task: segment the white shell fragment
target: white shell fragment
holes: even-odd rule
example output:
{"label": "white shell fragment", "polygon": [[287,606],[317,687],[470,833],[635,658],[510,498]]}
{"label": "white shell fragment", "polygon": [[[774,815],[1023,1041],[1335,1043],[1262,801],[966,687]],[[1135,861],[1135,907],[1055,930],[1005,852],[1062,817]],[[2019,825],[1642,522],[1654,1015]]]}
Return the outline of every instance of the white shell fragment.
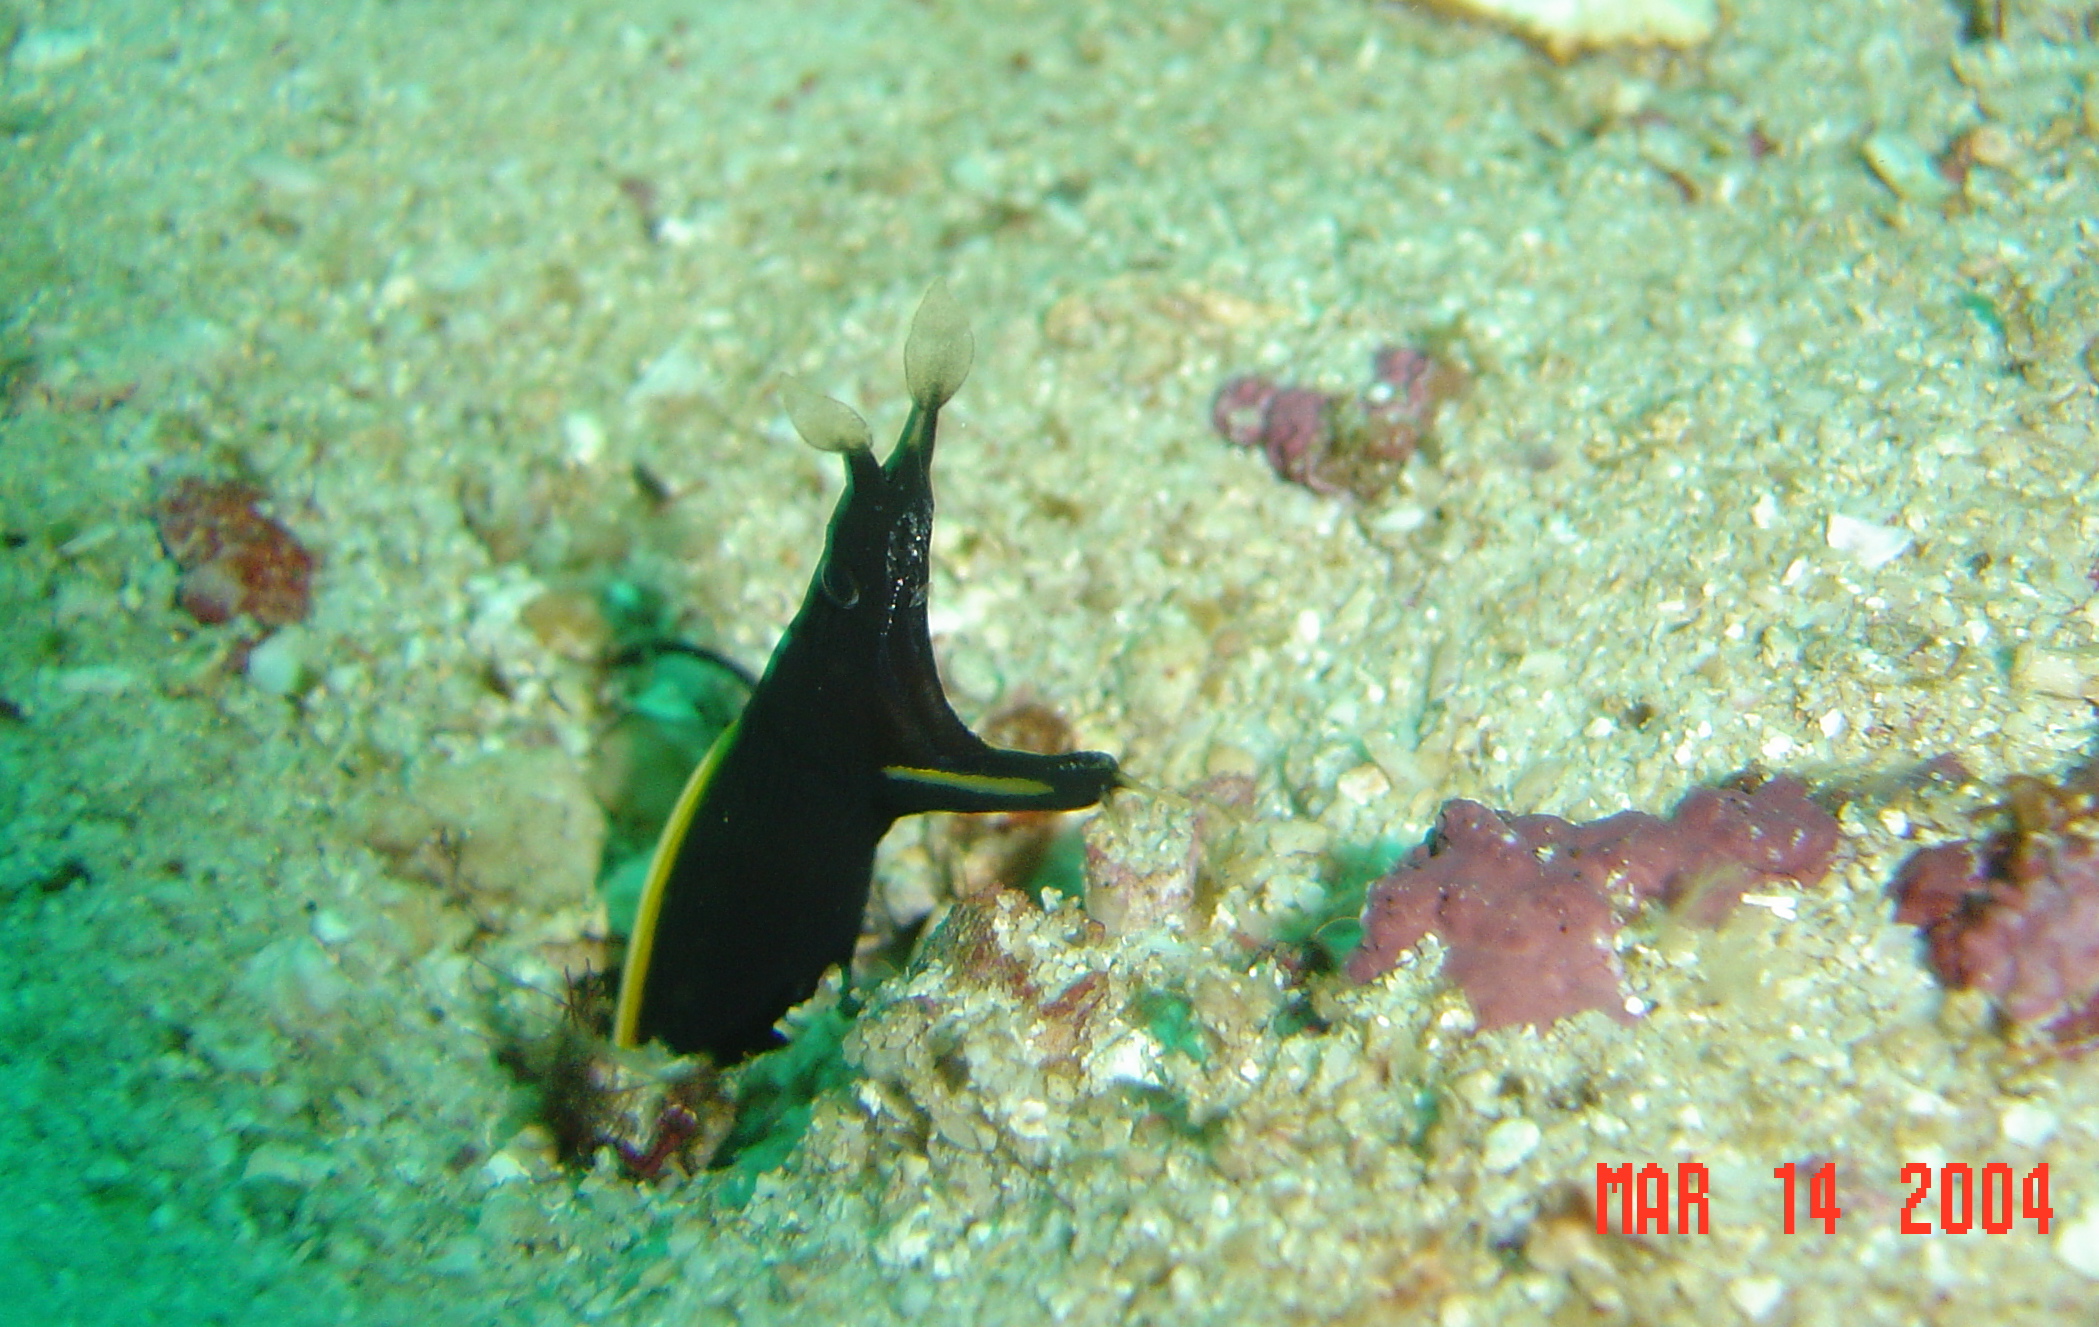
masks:
{"label": "white shell fragment", "polygon": [[1909,136],[1890,130],[1878,130],[1861,143],[1860,152],[1868,167],[1881,182],[1904,200],[1932,206],[1943,204],[1954,194],[1954,187],[1940,172],[1927,151]]}
{"label": "white shell fragment", "polygon": [[1558,59],[1582,50],[1621,45],[1642,45],[1684,48],[1699,45],[1711,38],[1718,23],[1716,0],[1433,0],[1436,7],[1468,17],[1480,18],[1503,25],[1534,41]]}
{"label": "white shell fragment", "polygon": [[846,453],[871,449],[871,432],[864,419],[845,404],[815,391],[791,376],[783,374],[777,380],[782,405],[798,433],[809,446],[820,451]]}
{"label": "white shell fragment", "polygon": [[1899,527],[1877,524],[1841,514],[1832,514],[1827,522],[1826,541],[1830,548],[1850,554],[1856,562],[1868,569],[1876,569],[1895,559],[1911,547],[1912,537],[1908,531]]}

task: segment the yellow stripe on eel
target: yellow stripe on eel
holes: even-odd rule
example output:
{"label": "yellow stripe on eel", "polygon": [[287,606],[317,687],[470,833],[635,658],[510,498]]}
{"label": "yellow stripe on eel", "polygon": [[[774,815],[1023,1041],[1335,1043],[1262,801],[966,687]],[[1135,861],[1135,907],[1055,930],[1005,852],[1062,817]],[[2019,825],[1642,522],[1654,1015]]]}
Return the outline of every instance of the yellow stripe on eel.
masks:
{"label": "yellow stripe on eel", "polygon": [[613,1043],[620,1048],[633,1048],[639,1044],[637,1032],[641,1011],[644,979],[650,965],[665,890],[702,795],[720,759],[737,732],[738,724],[733,722],[717,738],[688,781],[664,827],[653,854],[627,946],[613,1028]]}
{"label": "yellow stripe on eel", "polygon": [[931,768],[885,766],[882,770],[883,776],[927,785],[983,794],[1022,797],[1046,796],[1054,791],[1051,785],[1039,780],[1022,777],[985,775]]}

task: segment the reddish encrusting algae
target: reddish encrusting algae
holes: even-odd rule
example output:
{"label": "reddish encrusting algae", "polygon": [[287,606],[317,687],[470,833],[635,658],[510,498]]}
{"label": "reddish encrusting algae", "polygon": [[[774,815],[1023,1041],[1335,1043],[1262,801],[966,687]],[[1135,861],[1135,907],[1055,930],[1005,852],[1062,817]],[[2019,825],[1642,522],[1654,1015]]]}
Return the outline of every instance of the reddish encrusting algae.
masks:
{"label": "reddish encrusting algae", "polygon": [[217,482],[191,477],[179,480],[156,501],[153,512],[162,545],[184,573],[177,594],[179,605],[200,623],[217,626],[245,613],[266,627],[279,627],[302,621],[309,611],[313,557],[283,524],[257,510],[265,495],[258,487],[237,481]]}
{"label": "reddish encrusting algae", "polygon": [[1351,494],[1367,502],[1391,486],[1407,460],[1428,440],[1439,406],[1462,391],[1466,380],[1462,369],[1419,348],[1387,345],[1372,355],[1373,381],[1364,392],[1349,398],[1248,373],[1228,380],[1212,400],[1212,424],[1221,437],[1238,446],[1262,450],[1277,476],[1323,495]]}
{"label": "reddish encrusting algae", "polygon": [[2061,1049],[2079,1054],[2099,1044],[2099,763],[2076,770],[2059,785],[2025,775],[2011,780],[2005,804],[2010,825],[1986,836],[1922,849],[1905,861],[1888,889],[1897,901],[1895,920],[1922,929],[1932,970],[1947,986],[1984,991],[2011,1023],[2042,1028]]}
{"label": "reddish encrusting algae", "polygon": [[1463,798],[1445,803],[1432,835],[1372,887],[1363,917],[1364,941],[1347,962],[1348,976],[1363,983],[1389,970],[1431,931],[1448,949],[1445,974],[1465,991],[1482,1030],[1518,1024],[1541,1027],[1593,1008],[1629,1022],[1614,939],[1619,914],[1656,900],[1699,925],[1719,925],[1749,888],[1781,879],[1812,887],[1826,875],[1839,833],[1834,818],[1810,800],[1801,781],[1781,775],[1753,788],[1702,788],[1685,797],[1666,821],[1636,810],[1581,824],[1548,815],[1509,816]]}

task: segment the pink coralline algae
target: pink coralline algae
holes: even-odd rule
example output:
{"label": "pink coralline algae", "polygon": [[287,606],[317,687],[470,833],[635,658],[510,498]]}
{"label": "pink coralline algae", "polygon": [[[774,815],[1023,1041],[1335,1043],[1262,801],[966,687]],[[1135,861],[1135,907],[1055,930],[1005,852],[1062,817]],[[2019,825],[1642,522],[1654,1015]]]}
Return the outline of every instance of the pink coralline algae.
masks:
{"label": "pink coralline algae", "polygon": [[213,482],[193,477],[179,480],[155,503],[154,514],[162,544],[183,573],[178,592],[179,605],[199,622],[215,626],[244,613],[268,628],[303,621],[309,609],[313,558],[284,525],[256,509],[265,496],[259,488],[239,482]]}
{"label": "pink coralline algae", "polygon": [[1262,375],[1243,375],[1228,380],[1212,401],[1212,423],[1220,435],[1235,445],[1262,450],[1277,476],[1327,496],[1348,492],[1366,501],[1389,487],[1406,461],[1427,439],[1437,408],[1464,388],[1464,373],[1451,364],[1415,347],[1384,347],[1373,355],[1373,384],[1361,394],[1347,397],[1275,381]]}
{"label": "pink coralline algae", "polygon": [[2012,1023],[2042,1028],[2061,1049],[2080,1053],[2099,1043],[2099,763],[2078,770],[2060,785],[2029,777],[2014,779],[2008,790],[2009,827],[1979,839],[1958,841],[1918,851],[1903,864],[1889,888],[1897,903],[1895,920],[1922,928],[1932,969],[1949,987],[1983,990]]}
{"label": "pink coralline algae", "polygon": [[1466,993],[1482,1030],[1520,1024],[1542,1027],[1592,1008],[1629,1022],[1613,940],[1620,915],[1655,900],[1700,925],[1718,925],[1748,889],[1784,878],[1811,887],[1825,876],[1837,841],[1836,821],[1811,801],[1800,781],[1781,775],[1756,787],[1699,789],[1682,800],[1667,820],[1633,810],[1579,825],[1547,814],[1511,817],[1463,798],[1445,803],[1432,835],[1372,887],[1363,917],[1364,939],[1347,964],[1349,978],[1363,983],[1389,970],[1431,931],[1447,946],[1445,974]]}

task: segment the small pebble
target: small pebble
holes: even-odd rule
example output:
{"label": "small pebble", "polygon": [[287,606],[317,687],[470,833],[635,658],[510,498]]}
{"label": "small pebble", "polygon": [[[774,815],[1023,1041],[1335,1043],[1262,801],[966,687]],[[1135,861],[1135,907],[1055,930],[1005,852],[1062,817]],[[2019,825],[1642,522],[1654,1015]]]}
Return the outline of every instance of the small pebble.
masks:
{"label": "small pebble", "polygon": [[2089,700],[2099,696],[2099,654],[2038,649],[2029,645],[2020,647],[2013,658],[2012,681],[2020,689],[2062,699]]}
{"label": "small pebble", "polygon": [[1502,1173],[1512,1169],[1531,1155],[1541,1141],[1542,1132],[1534,1122],[1522,1117],[1511,1117],[1498,1122],[1486,1132],[1482,1152],[1482,1164],[1489,1172]]}
{"label": "small pebble", "polygon": [[486,1185],[492,1188],[517,1180],[530,1178],[531,1171],[508,1151],[498,1151],[490,1156],[481,1166],[481,1178]]}
{"label": "small pebble", "polygon": [[320,909],[312,914],[310,928],[315,940],[332,949],[346,943],[354,934],[354,929],[340,914],[328,909]]}
{"label": "small pebble", "polygon": [[2063,1228],[2056,1240],[2055,1251],[2061,1261],[2075,1271],[2089,1278],[2099,1280],[2099,1215],[2088,1215]]}
{"label": "small pebble", "polygon": [[259,644],[249,653],[246,675],[257,688],[270,695],[289,696],[300,690],[305,676],[305,669],[303,633],[293,630],[280,630]]}
{"label": "small pebble", "polygon": [[562,420],[566,463],[574,468],[587,468],[595,464],[603,454],[607,439],[604,426],[592,413],[578,410],[567,413]]}
{"label": "small pebble", "polygon": [[70,28],[33,31],[22,36],[9,55],[10,62],[16,70],[26,73],[43,73],[71,67],[84,61],[98,43],[97,35],[91,29]]}
{"label": "small pebble", "polygon": [[2038,1148],[2054,1136],[2060,1123],[2057,1116],[2047,1109],[2025,1102],[2014,1102],[2000,1113],[2000,1128],[2006,1140],[2022,1147]]}
{"label": "small pebble", "polygon": [[1336,792],[1355,805],[1367,805],[1391,791],[1391,784],[1384,772],[1376,764],[1366,763],[1355,767],[1341,775],[1337,781]]}
{"label": "small pebble", "polygon": [[1742,1277],[1730,1283],[1728,1289],[1729,1298],[1750,1321],[1760,1321],[1770,1315],[1783,1299],[1785,1292],[1785,1284],[1774,1277]]}
{"label": "small pebble", "polygon": [[1953,195],[1954,187],[1940,172],[1928,153],[1910,137],[1890,130],[1881,130],[1869,136],[1861,145],[1861,155],[1874,174],[1891,190],[1904,200],[1932,206],[1942,204]]}
{"label": "small pebble", "polygon": [[1556,57],[1565,58],[1581,50],[1623,45],[1687,48],[1705,43],[1718,25],[1718,6],[1711,0],[1449,0],[1449,9],[1508,26],[1530,38]]}
{"label": "small pebble", "polygon": [[1841,514],[1832,514],[1828,520],[1826,538],[1828,546],[1838,551],[1851,554],[1854,560],[1868,569],[1876,569],[1895,559],[1910,548],[1913,539],[1908,531],[1898,527],[1877,524]]}

